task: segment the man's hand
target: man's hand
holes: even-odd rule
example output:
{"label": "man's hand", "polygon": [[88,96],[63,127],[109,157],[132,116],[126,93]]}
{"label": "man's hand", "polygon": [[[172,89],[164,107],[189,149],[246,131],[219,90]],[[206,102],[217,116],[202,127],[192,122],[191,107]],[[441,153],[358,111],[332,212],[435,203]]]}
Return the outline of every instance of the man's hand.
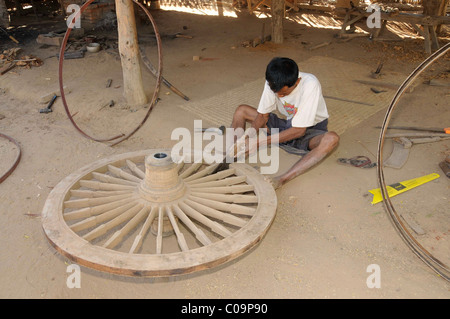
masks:
{"label": "man's hand", "polygon": [[236,158],[242,158],[243,155],[245,158],[254,153],[258,150],[258,136],[255,129],[253,128],[249,128],[244,134],[243,136],[236,141],[233,151]]}

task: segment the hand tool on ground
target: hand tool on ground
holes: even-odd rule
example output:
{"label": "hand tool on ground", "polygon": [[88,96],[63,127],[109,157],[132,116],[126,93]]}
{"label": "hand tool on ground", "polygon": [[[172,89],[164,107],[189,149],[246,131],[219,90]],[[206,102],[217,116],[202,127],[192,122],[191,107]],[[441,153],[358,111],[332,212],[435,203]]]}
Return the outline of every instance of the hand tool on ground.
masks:
{"label": "hand tool on ground", "polygon": [[381,61],[378,65],[377,69],[375,70],[377,71],[372,72],[371,76],[376,79],[380,77],[381,73],[381,70],[383,66],[383,64]]}
{"label": "hand tool on ground", "polygon": [[0,31],[1,30],[13,41],[18,44],[19,44],[19,41],[14,38],[13,36],[9,35],[9,33],[4,29],[0,27]]}
{"label": "hand tool on ground", "polygon": [[399,137],[393,138],[393,150],[391,154],[384,163],[384,166],[398,169],[402,167],[406,162],[409,156],[410,150],[413,145],[426,143],[435,142],[450,138],[450,137],[441,137],[438,136],[434,137],[423,137],[415,138]]}
{"label": "hand tool on ground", "polygon": [[211,132],[216,133],[220,135],[223,135],[225,132],[225,126],[223,125],[218,128],[210,127],[212,128],[204,128],[194,130],[197,132]]}
{"label": "hand tool on ground", "polygon": [[52,99],[47,106],[48,107],[39,110],[39,113],[48,113],[52,112],[52,109],[51,108],[55,101],[57,97],[57,95],[55,94]]}
{"label": "hand tool on ground", "polygon": [[448,178],[450,178],[450,156],[447,156],[445,160],[439,163],[439,166]]}
{"label": "hand tool on ground", "polygon": [[[376,81],[356,80],[352,80],[358,83],[367,85],[385,88],[396,90],[401,86],[393,83],[389,83],[383,82],[376,80]],[[406,93],[410,93],[413,92],[414,88],[415,87],[410,87],[405,90]]]}
{"label": "hand tool on ground", "polygon": [[[422,127],[408,126],[389,126],[388,129],[392,129],[409,130],[421,131],[432,132],[441,133],[450,134],[450,127],[445,128],[433,127],[426,128]],[[378,127],[376,128],[380,128],[382,127]]]}
{"label": "hand tool on ground", "polygon": [[[74,59],[83,58],[84,56],[84,51],[82,50],[77,50],[79,51],[65,52],[64,55],[64,59]],[[59,53],[56,54],[57,59],[59,59]]]}
{"label": "hand tool on ground", "polygon": [[[140,50],[141,58],[144,64],[155,77],[157,76],[157,71],[150,61],[147,57],[144,50],[141,47]],[[162,82],[171,90],[178,95],[184,99],[184,100],[189,101],[190,99],[175,87],[163,77],[162,78]]]}
{"label": "hand tool on ground", "polygon": [[370,88],[372,92],[379,94],[378,93],[386,92],[386,90],[381,90],[374,88]]}

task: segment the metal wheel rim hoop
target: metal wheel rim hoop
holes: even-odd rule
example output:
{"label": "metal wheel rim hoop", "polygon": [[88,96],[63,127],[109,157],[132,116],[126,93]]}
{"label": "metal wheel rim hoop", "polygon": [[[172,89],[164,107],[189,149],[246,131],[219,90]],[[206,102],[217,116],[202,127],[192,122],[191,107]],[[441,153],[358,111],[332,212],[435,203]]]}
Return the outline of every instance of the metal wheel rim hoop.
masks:
{"label": "metal wheel rim hoop", "polygon": [[401,97],[406,90],[420,74],[434,62],[446,53],[450,48],[450,43],[448,43],[432,54],[419,65],[406,79],[401,85],[397,91],[389,106],[383,122],[379,139],[377,154],[377,172],[378,180],[381,190],[384,205],[388,212],[390,219],[400,236],[411,250],[428,266],[445,280],[450,281],[450,271],[449,267],[435,257],[422,246],[413,236],[408,230],[397,213],[390,199],[384,178],[383,165],[383,155],[382,157],[385,136],[392,113]]}

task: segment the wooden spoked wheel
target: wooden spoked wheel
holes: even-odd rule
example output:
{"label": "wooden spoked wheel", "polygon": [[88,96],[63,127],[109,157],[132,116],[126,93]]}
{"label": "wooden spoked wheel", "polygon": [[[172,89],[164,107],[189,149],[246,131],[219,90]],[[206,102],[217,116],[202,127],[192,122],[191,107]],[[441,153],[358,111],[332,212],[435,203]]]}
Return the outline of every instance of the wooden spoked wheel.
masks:
{"label": "wooden spoked wheel", "polygon": [[43,209],[43,227],[45,234],[54,247],[61,253],[78,264],[102,271],[129,276],[170,276],[190,273],[214,267],[240,256],[257,244],[268,230],[276,214],[277,200],[274,189],[255,169],[244,163],[232,163],[228,169],[213,173],[218,164],[186,163],[172,160],[170,150],[153,149],[114,156],[91,164],[66,177],[51,191]]}

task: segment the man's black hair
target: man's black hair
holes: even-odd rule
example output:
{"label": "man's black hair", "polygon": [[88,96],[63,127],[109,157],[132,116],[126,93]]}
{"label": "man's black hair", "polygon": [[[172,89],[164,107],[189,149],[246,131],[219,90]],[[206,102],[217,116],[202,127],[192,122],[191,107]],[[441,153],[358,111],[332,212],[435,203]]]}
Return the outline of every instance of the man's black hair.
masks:
{"label": "man's black hair", "polygon": [[282,57],[274,57],[269,63],[266,69],[265,75],[269,85],[271,89],[275,93],[279,91],[285,86],[291,87],[295,84],[298,78],[299,70],[297,63],[291,59]]}

